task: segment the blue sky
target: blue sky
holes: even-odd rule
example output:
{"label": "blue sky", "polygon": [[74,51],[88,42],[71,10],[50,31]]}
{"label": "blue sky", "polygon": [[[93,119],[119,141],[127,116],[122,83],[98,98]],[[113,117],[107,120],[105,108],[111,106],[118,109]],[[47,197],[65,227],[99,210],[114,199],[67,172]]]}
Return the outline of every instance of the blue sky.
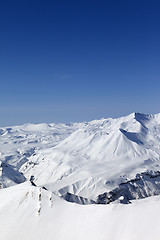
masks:
{"label": "blue sky", "polygon": [[81,121],[126,115],[132,112],[155,113],[160,112],[160,42],[160,1],[132,1],[128,0],[120,1],[92,1],[42,0],[34,0],[12,1],[8,0],[0,2],[0,119],[0,126],[15,125],[27,122],[35,123],[46,122],[60,122]]}

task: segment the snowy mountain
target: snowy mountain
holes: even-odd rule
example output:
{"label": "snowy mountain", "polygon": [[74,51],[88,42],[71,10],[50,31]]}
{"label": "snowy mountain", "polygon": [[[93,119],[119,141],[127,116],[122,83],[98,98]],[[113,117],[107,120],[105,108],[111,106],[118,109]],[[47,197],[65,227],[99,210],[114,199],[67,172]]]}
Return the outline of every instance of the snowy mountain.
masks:
{"label": "snowy mountain", "polygon": [[[150,224],[150,220],[146,220],[146,216],[150,218],[150,214],[156,219],[157,212],[159,209],[160,198],[155,196],[160,194],[160,114],[152,115],[133,113],[127,116],[116,119],[104,119],[88,122],[65,124],[26,124],[22,126],[7,127],[0,129],[0,189],[0,211],[3,217],[0,221],[5,230],[10,223],[11,234],[4,231],[2,235],[2,240],[13,239],[10,237],[20,231],[17,239],[22,239],[23,233],[27,233],[23,239],[42,239],[45,235],[45,231],[42,226],[46,226],[50,234],[48,237],[54,235],[54,239],[73,239],[106,239],[111,240],[117,239],[114,230],[116,226],[119,232],[118,239],[128,240],[143,237],[144,232],[139,230],[139,235],[131,236],[127,234],[133,234],[135,227],[139,228],[137,217],[138,211],[142,212],[141,218],[146,224]],[[119,226],[118,221],[125,215],[125,223],[129,230]],[[95,224],[97,227],[97,235],[89,233]],[[158,239],[159,231],[155,226],[154,239]],[[84,221],[83,225],[83,233],[78,229],[81,224],[79,221]],[[40,229],[36,238],[34,238],[34,229]],[[21,223],[16,227],[14,222],[22,219]],[[133,226],[129,226],[127,221],[128,215]],[[149,230],[146,240],[151,238]],[[74,226],[75,232],[72,231],[70,224]],[[149,207],[145,216],[145,206]],[[96,220],[92,220],[94,211]],[[67,215],[71,218],[69,222],[67,219]],[[109,222],[108,217],[112,219],[112,223]],[[55,227],[51,228],[51,221]],[[61,227],[65,229],[61,234]],[[131,204],[119,204],[121,203],[133,203]],[[80,219],[74,215],[78,214]],[[26,225],[23,230],[24,221]],[[88,223],[88,228],[84,226]],[[108,226],[104,230],[104,225]],[[103,206],[99,204],[108,204]],[[28,233],[27,229],[31,229]]]}
{"label": "snowy mountain", "polygon": [[156,196],[132,201],[132,204],[119,204],[117,201],[108,205],[80,205],[67,202],[61,199],[54,194],[41,188],[32,186],[27,182],[5,189],[1,189],[0,194],[0,224],[1,228],[0,239],[3,240],[20,239],[27,240],[41,240],[45,239],[48,240],[52,239],[57,240],[61,240],[65,239],[70,240],[92,240],[135,240],[140,239],[151,240],[149,239],[159,240],[160,232],[159,223],[160,201],[160,196]]}

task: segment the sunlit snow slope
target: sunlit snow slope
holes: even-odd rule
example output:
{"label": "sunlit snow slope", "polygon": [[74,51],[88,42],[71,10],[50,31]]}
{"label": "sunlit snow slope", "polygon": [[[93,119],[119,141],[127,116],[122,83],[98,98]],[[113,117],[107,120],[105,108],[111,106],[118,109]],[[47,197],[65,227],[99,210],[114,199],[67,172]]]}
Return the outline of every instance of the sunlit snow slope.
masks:
{"label": "sunlit snow slope", "polygon": [[[27,180],[31,180],[38,186],[43,186],[47,189],[67,199],[67,200],[77,202],[74,197],[83,197],[86,204],[91,202],[108,203],[122,195],[126,198],[132,199],[160,194],[160,179],[159,175],[160,167],[160,114],[154,115],[146,115],[137,113],[133,113],[128,116],[116,119],[104,119],[81,123],[65,124],[37,124],[39,125],[28,124],[21,126],[5,128],[0,129],[1,138],[0,139],[0,145],[1,171],[0,181],[2,187],[7,187]],[[16,180],[10,173],[10,177],[4,168],[7,164],[11,170],[15,172]],[[124,196],[124,184],[122,190],[117,194],[124,183],[126,183],[125,188],[128,192],[128,196]],[[116,197],[111,196],[113,191],[116,195]],[[148,178],[143,176],[148,173]],[[101,195],[103,200],[101,202]],[[156,175],[156,179],[153,179]]]}
{"label": "sunlit snow slope", "polygon": [[0,237],[1,240],[10,240],[14,239],[19,240],[44,240],[42,239],[51,240],[51,239],[58,240],[83,240],[134,240],[141,239],[150,240],[152,239],[159,240],[160,232],[159,224],[160,200],[160,196],[156,196],[132,201],[132,204],[119,204],[117,201],[108,205],[80,205],[67,202],[48,191],[41,188],[32,186],[27,182],[16,186],[0,190],[0,224],[1,228]]}
{"label": "sunlit snow slope", "polygon": [[148,115],[133,113],[127,116],[116,119],[102,119],[89,122],[65,124],[27,124],[19,126],[0,128],[0,223],[1,229],[0,240],[29,240],[45,239],[64,240],[82,239],[87,240],[125,240],[150,239],[159,240],[160,232],[159,228],[160,194],[160,114]]}

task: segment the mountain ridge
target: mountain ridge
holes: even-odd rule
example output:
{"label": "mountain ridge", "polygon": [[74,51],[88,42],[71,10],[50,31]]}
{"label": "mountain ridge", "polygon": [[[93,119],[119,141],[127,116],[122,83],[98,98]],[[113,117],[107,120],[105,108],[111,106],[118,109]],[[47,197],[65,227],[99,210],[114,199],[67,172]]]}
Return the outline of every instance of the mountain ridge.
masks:
{"label": "mountain ridge", "polygon": [[[1,129],[1,157],[3,162],[9,164],[18,170],[28,180],[34,175],[34,181],[37,186],[44,186],[51,191],[61,196],[68,193],[88,199],[96,201],[99,195],[105,192],[108,192],[118,187],[121,183],[135,178],[137,174],[149,171],[160,171],[160,146],[159,142],[160,138],[160,114],[151,115],[136,113],[132,113],[124,117],[95,120],[88,122],[65,124],[37,124],[39,125],[29,124]],[[8,156],[2,147],[7,143],[10,153]]]}

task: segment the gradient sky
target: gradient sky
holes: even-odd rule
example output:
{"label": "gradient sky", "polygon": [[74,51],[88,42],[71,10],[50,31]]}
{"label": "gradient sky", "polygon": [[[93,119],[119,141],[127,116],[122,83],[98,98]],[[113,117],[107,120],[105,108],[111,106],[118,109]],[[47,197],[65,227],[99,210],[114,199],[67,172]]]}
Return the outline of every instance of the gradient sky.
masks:
{"label": "gradient sky", "polygon": [[16,125],[28,122],[32,123],[49,122],[68,122],[81,121],[126,115],[132,112],[153,113],[160,113],[160,1],[152,0],[148,1],[134,0],[87,1],[47,0],[23,0],[18,1],[2,0],[0,4],[0,126]]}

